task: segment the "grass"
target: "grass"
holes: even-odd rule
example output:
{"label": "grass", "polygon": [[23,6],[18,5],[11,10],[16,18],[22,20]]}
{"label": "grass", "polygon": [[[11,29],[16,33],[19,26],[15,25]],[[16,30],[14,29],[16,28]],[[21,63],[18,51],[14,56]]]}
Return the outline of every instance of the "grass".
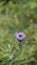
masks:
{"label": "grass", "polygon": [[[36,13],[36,11],[34,10],[37,6],[37,3],[36,6],[33,6],[34,2],[32,5],[31,3],[29,7],[29,4],[24,5],[20,5],[19,3],[19,5],[15,5],[10,2],[8,5],[2,6],[0,8],[0,65],[37,65],[37,28],[34,27],[34,22],[33,22],[35,18],[35,20],[35,22],[37,18],[35,14]],[[25,39],[21,42],[17,41],[14,37],[14,34],[17,32],[24,32],[26,35],[26,39]],[[27,13],[28,14],[31,13],[33,14],[31,16],[33,17],[29,18],[27,17]],[[35,17],[33,16],[35,15]]]}

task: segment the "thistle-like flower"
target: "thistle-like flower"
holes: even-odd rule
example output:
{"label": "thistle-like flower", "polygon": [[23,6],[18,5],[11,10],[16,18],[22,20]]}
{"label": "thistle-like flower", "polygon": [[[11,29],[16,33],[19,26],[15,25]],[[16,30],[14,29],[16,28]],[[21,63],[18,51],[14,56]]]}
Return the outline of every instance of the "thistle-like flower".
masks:
{"label": "thistle-like flower", "polygon": [[14,36],[15,36],[16,40],[21,41],[25,39],[26,35],[22,32],[16,32]]}

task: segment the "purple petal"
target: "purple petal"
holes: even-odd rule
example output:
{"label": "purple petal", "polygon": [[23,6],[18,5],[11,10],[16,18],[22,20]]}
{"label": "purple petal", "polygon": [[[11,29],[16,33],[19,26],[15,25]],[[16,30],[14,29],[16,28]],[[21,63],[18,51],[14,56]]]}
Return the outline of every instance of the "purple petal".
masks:
{"label": "purple petal", "polygon": [[15,34],[15,38],[18,40],[22,40],[27,36],[22,32],[16,32]]}

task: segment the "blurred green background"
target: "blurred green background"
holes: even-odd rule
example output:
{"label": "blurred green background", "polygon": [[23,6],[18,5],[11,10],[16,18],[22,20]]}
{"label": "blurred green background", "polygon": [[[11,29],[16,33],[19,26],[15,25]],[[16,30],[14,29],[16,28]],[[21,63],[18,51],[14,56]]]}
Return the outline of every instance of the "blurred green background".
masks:
{"label": "blurred green background", "polygon": [[[37,0],[0,0],[0,65],[37,65]],[[24,32],[26,35],[26,39],[25,39],[21,42],[17,41],[14,37],[14,34],[17,32]]]}

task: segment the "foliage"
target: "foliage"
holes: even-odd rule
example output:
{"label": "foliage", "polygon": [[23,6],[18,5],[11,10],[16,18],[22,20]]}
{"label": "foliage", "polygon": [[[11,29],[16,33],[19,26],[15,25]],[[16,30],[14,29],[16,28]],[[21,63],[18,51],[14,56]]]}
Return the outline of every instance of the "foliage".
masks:
{"label": "foliage", "polygon": [[[3,1],[0,0],[1,1],[0,4],[0,65],[37,65],[37,28],[34,27],[34,23],[37,23],[37,0],[17,0],[19,1],[15,0],[12,0],[7,3],[9,4],[4,4],[3,6],[4,1],[2,0]],[[25,39],[21,42],[17,41],[14,37],[15,32],[24,32],[26,35],[26,39]],[[18,3],[14,3],[14,1],[16,2]]]}

